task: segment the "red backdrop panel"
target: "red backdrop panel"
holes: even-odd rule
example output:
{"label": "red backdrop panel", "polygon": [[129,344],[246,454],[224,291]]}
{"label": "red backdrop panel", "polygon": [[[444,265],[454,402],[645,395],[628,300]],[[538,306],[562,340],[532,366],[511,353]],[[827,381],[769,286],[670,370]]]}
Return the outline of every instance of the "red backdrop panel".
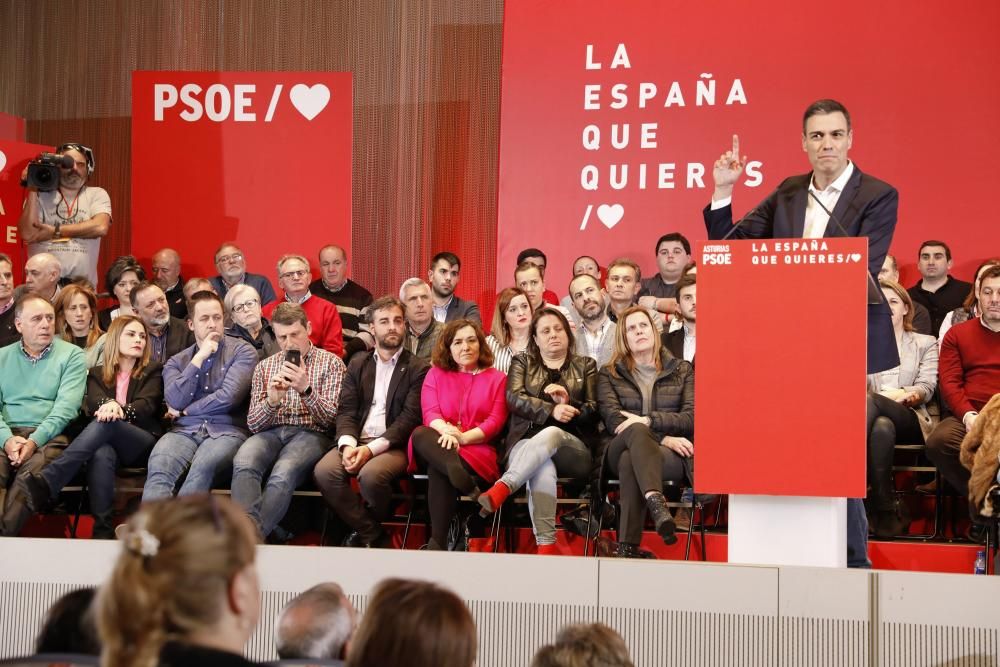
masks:
{"label": "red backdrop panel", "polygon": [[276,261],[284,253],[301,253],[309,258],[315,270],[317,250],[326,243],[337,243],[350,251],[351,221],[352,78],[350,73],[244,72],[134,72],[132,83],[132,250],[144,261],[160,248],[171,246],[182,255],[185,277],[216,275],[212,254],[221,242],[236,241],[246,253],[249,271],[266,275],[276,285]]}
{"label": "red backdrop panel", "polygon": [[697,243],[698,279],[698,336],[695,391],[696,478],[698,492],[841,497],[865,496],[865,407],[867,251],[866,239],[840,238],[809,242],[801,240],[715,241]]}
{"label": "red backdrop panel", "polygon": [[18,220],[22,210],[25,192],[20,183],[21,175],[28,162],[42,152],[50,152],[55,149],[50,146],[22,143],[15,141],[0,140],[0,235],[0,251],[8,255],[12,260],[16,285],[23,282],[22,268],[26,257],[25,249],[20,245],[17,233]]}
{"label": "red backdrop panel", "polygon": [[[851,155],[860,168],[894,184],[900,191],[900,220],[893,245],[909,285],[917,278],[912,269],[920,240],[941,237],[951,242],[958,274],[967,279],[980,259],[997,251],[1000,233],[980,225],[982,201],[968,193],[993,191],[993,170],[970,168],[1000,150],[1000,133],[974,131],[997,122],[1000,94],[1000,44],[992,34],[1000,23],[1000,2],[926,3],[842,1],[831,15],[806,10],[798,4],[765,12],[757,4],[734,0],[697,3],[656,0],[550,2],[543,0],[512,0],[505,3],[498,217],[498,288],[509,284],[517,251],[537,245],[550,255],[546,285],[564,295],[574,257],[591,253],[604,265],[618,254],[640,259],[644,274],[654,272],[654,240],[667,231],[680,231],[691,239],[706,238],[700,211],[711,197],[711,166],[738,132],[755,173],[737,188],[734,205],[737,216],[753,207],[786,176],[810,170],[801,148],[801,116],[808,103],[828,96],[844,102],[853,115],[855,137]],[[592,190],[582,186],[580,176],[589,165],[597,178]]]}
{"label": "red backdrop panel", "polygon": [[24,141],[26,137],[26,123],[24,118],[4,113],[0,113],[0,139],[11,141]]}

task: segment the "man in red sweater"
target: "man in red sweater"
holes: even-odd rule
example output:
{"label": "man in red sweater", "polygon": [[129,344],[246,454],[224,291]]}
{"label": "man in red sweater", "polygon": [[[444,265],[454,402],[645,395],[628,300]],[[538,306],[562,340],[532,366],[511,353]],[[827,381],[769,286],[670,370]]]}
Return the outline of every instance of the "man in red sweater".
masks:
{"label": "man in red sweater", "polygon": [[953,416],[943,419],[927,439],[927,455],[938,468],[944,478],[963,494],[967,491],[970,472],[961,465],[959,458],[961,442],[983,407],[1000,389],[1000,267],[994,267],[987,270],[982,276],[977,297],[982,315],[977,319],[971,319],[949,329],[942,342],[939,359],[939,384],[942,396]]}
{"label": "man in red sweater", "polygon": [[[313,344],[342,358],[344,351],[341,320],[337,308],[328,301],[313,296],[308,288],[312,279],[309,261],[302,255],[285,255],[277,262],[279,285],[285,296],[283,301],[299,304],[304,310],[311,325],[310,339]],[[270,321],[273,312],[282,300],[277,300],[266,305],[262,310],[262,315]]]}

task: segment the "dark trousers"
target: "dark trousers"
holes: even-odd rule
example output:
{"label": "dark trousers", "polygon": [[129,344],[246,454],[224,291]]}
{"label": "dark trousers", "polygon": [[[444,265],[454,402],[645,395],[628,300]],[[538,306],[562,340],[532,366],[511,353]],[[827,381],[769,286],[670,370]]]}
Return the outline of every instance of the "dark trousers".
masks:
{"label": "dark trousers", "polygon": [[393,481],[406,473],[407,455],[403,450],[390,449],[368,460],[356,475],[361,493],[360,499],[351,486],[351,479],[356,474],[345,471],[341,452],[334,447],[315,466],[314,479],[326,502],[349,527],[358,532],[365,543],[371,544],[382,535],[381,521],[387,517],[390,509]]}
{"label": "dark trousers", "polygon": [[[0,453],[0,520],[0,535],[14,536],[18,535],[31,513],[27,506],[26,490],[23,480],[27,475],[41,471],[61,454],[68,444],[68,440],[64,435],[59,435],[38,448],[29,459],[16,468],[12,466],[5,452]],[[27,438],[34,432],[34,428],[15,427],[11,429],[14,435]]]}
{"label": "dark trousers", "polygon": [[473,495],[479,491],[481,483],[486,484],[461,457],[456,449],[444,449],[437,441],[441,434],[431,428],[422,426],[415,430],[412,437],[413,448],[419,468],[426,471],[429,479],[428,490],[428,504],[431,523],[431,535],[438,546],[445,547],[449,525],[456,512],[458,495]]}
{"label": "dark trousers", "polygon": [[608,447],[607,459],[610,472],[619,479],[620,487],[621,519],[618,534],[620,542],[636,545],[640,543],[646,516],[645,495],[651,491],[662,492],[664,481],[679,482],[693,473],[693,462],[662,446],[654,433],[645,424],[633,424],[612,439]]}
{"label": "dark trousers", "polygon": [[874,502],[873,509],[881,511],[893,510],[895,506],[892,479],[892,468],[895,444],[900,443],[923,443],[923,437],[917,417],[913,410],[898,402],[876,393],[869,393],[867,399],[867,432],[868,482],[871,488],[869,500]]}
{"label": "dark trousers", "polygon": [[87,463],[88,490],[92,514],[95,518],[94,537],[109,537],[113,535],[111,519],[116,471],[119,463],[129,466],[146,459],[156,440],[154,435],[128,422],[120,420],[105,422],[94,421],[89,423],[64,451],[62,456],[47,466],[42,475],[54,497]]}
{"label": "dark trousers", "polygon": [[938,469],[944,479],[954,487],[960,494],[967,494],[969,481],[971,474],[961,463],[959,459],[961,444],[966,434],[966,429],[962,421],[955,417],[948,417],[940,422],[927,439],[926,446],[926,454]]}

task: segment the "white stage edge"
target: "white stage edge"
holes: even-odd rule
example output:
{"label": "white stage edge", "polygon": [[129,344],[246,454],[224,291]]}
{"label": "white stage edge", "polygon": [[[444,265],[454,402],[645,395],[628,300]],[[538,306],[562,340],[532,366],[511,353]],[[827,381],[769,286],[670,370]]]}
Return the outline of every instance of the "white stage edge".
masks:
{"label": "white stage edge", "polygon": [[846,498],[747,495],[729,495],[728,559],[730,563],[827,567],[847,567],[846,523]]}

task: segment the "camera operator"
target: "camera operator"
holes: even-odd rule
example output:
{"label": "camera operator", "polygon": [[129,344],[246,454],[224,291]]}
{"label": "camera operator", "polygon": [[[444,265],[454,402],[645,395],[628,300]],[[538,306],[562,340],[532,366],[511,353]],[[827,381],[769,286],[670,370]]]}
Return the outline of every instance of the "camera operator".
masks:
{"label": "camera operator", "polygon": [[42,192],[28,183],[29,192],[18,225],[20,237],[27,246],[29,257],[46,251],[60,260],[62,282],[81,277],[89,280],[92,285],[97,285],[97,265],[101,238],[107,234],[111,223],[111,205],[108,193],[103,188],[87,186],[86,183],[94,168],[94,156],[91,149],[79,143],[67,143],[57,148],[57,153],[72,159],[73,167],[61,166],[58,187],[50,191]]}

